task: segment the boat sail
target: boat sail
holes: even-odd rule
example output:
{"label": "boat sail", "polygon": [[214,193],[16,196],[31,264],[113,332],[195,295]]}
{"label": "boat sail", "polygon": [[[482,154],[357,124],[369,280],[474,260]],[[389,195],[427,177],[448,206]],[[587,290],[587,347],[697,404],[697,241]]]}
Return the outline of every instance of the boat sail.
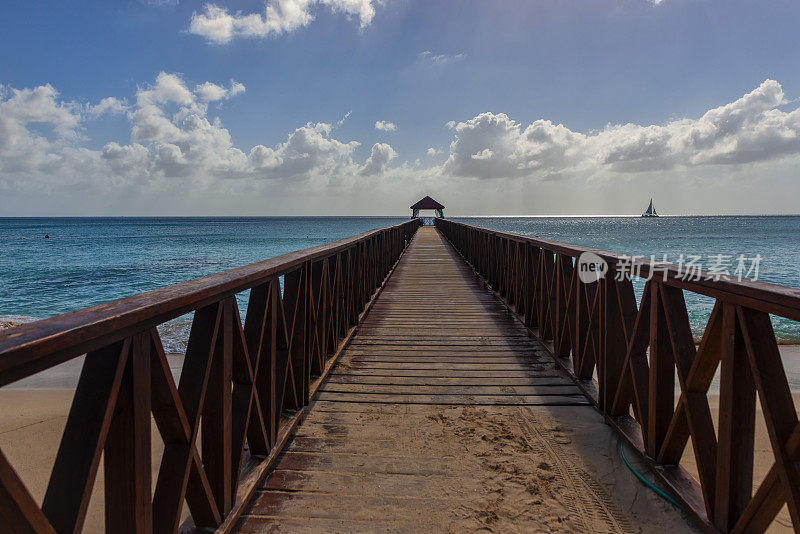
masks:
{"label": "boat sail", "polygon": [[650,203],[647,209],[641,216],[644,217],[658,217],[658,215],[653,205],[653,201],[651,197],[650,202]]}

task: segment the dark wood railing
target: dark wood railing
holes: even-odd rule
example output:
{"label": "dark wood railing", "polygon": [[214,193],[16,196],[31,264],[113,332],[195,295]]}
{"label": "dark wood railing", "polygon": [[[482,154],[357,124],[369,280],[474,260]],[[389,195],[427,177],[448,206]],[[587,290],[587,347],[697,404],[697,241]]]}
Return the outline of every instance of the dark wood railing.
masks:
{"label": "dark wood railing", "polygon": [[[419,225],[419,220],[411,221],[172,286],[6,330],[0,333],[0,386],[6,385],[86,353],[86,357],[41,508],[0,451],[0,531],[77,533],[82,529],[102,453],[104,462],[106,531],[111,532],[176,532],[180,526],[184,499],[191,515],[183,528],[207,528],[229,532],[283,446],[320,381],[343,348]],[[176,388],[156,326],[190,312],[194,314],[179,383]],[[151,475],[151,413],[165,445],[153,494]],[[245,322],[241,321],[235,295],[250,290]]]}
{"label": "dark wood railing", "polygon": [[[455,248],[538,339],[604,414],[606,420],[648,463],[655,475],[708,532],[764,532],[785,504],[796,531],[800,531],[800,426],[769,314],[800,321],[800,290],[705,273],[687,278],[679,266],[651,262],[552,241],[494,231],[438,218],[435,224]],[[756,399],[760,402],[775,462],[753,494]],[[684,290],[716,299],[699,345],[695,346],[684,298]],[[594,283],[581,283],[575,263],[583,252],[592,252],[608,263],[609,273]],[[719,366],[720,384],[717,433],[707,393]],[[690,437],[700,480],[695,480],[680,464]],[[617,275],[628,269],[647,281],[638,306],[631,277]],[[680,393],[676,403],[676,377]]]}

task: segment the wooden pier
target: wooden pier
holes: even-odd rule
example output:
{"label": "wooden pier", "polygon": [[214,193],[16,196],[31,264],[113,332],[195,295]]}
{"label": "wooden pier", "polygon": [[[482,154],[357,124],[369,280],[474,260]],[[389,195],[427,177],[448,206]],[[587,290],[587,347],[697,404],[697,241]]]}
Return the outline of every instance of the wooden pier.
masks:
{"label": "wooden pier", "polygon": [[[556,517],[537,516],[535,504],[520,513],[515,523],[494,516],[491,501],[501,494],[485,490],[495,479],[496,471],[480,467],[480,459],[464,452],[458,439],[446,426],[471,434],[470,441],[489,434],[501,450],[496,461],[518,449],[494,434],[502,427],[532,448],[541,445],[536,422],[542,416],[531,409],[540,406],[568,406],[572,410],[595,412],[578,388],[556,370],[552,359],[494,297],[481,286],[471,270],[432,226],[421,227],[375,304],[317,394],[295,436],[247,510],[238,529],[243,532],[404,531],[411,529],[438,531],[473,531],[482,528],[513,528],[525,531],[555,527]],[[544,476],[570,477],[559,457],[539,451],[533,456],[553,469]],[[572,519],[574,528],[595,532],[594,517],[571,517],[563,510],[561,520]],[[519,481],[500,483],[507,490],[523,490],[526,486]],[[611,525],[620,520],[599,501]],[[598,497],[589,493],[572,498],[594,500]],[[520,479],[535,484],[536,473]],[[566,420],[581,418],[561,410]],[[588,502],[587,506],[595,512],[598,503]]]}
{"label": "wooden pier", "polygon": [[[638,304],[631,278],[619,277],[623,256],[436,219],[435,228],[414,220],[214,275],[7,330],[0,334],[0,387],[87,354],[43,500],[35,498],[0,450],[0,531],[54,533],[82,531],[98,470],[103,461],[105,526],[108,532],[261,532],[558,531],[609,532],[650,531],[763,532],[779,513],[800,530],[800,425],[769,320],[769,313],[800,321],[800,291],[730,278],[686,280],[677,268],[636,260],[633,277],[647,278]],[[174,379],[156,326],[189,312],[195,313],[178,381]],[[695,347],[683,298],[684,290],[717,299],[701,342]],[[775,462],[770,470],[753,478],[754,433],[758,416],[766,426]],[[578,280],[579,256],[588,251],[609,264],[609,275],[591,284]],[[667,504],[637,482],[619,458],[622,443],[635,464],[678,505]],[[720,368],[719,416],[714,421],[707,391]],[[153,421],[164,453],[154,457],[150,444]],[[697,474],[685,470],[685,449],[692,450]],[[247,292],[247,314],[241,318],[236,295]]]}

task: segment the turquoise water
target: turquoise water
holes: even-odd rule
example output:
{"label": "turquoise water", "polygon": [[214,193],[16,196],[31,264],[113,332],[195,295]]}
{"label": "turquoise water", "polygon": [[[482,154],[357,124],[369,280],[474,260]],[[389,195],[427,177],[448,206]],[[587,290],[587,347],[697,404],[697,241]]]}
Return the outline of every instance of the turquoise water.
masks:
{"label": "turquoise water", "polygon": [[[43,318],[176,283],[406,220],[399,217],[199,218],[0,218],[0,321],[20,322]],[[700,255],[705,262],[708,255],[752,256],[761,255],[758,280],[800,288],[800,217],[668,217],[646,220],[636,217],[483,217],[454,219],[481,226],[582,245],[625,254],[663,257],[675,262],[681,253]],[[701,333],[711,305],[708,299],[686,294],[694,333]],[[181,350],[186,333],[186,317],[162,328],[168,350]],[[775,322],[777,335],[782,343],[800,343],[800,324],[780,320]]]}

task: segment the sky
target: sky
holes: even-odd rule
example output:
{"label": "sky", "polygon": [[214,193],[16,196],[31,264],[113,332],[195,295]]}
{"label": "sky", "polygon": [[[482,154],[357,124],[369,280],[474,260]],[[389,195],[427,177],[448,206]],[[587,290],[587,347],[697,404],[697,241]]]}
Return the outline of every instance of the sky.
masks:
{"label": "sky", "polygon": [[651,197],[662,214],[797,214],[800,191],[800,3],[793,0],[482,0],[292,0],[192,2],[187,0],[4,2],[0,15],[0,216],[183,215],[406,215],[411,204],[428,193],[446,206],[445,215],[601,215],[642,213]]}

